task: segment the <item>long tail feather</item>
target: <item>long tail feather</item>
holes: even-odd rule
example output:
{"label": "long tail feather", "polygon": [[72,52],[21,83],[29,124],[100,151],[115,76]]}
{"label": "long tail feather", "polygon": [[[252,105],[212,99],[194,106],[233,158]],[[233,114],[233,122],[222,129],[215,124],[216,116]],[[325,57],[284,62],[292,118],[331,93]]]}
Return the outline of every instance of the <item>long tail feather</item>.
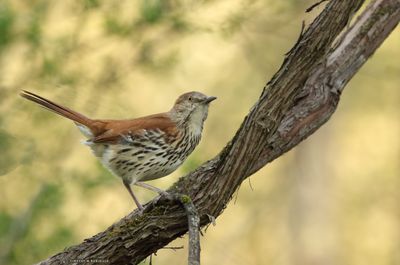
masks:
{"label": "long tail feather", "polygon": [[20,95],[24,98],[34,102],[47,109],[53,112],[78,123],[88,127],[89,129],[91,126],[92,120],[81,114],[66,107],[62,106],[42,97],[31,92],[24,90],[20,91]]}

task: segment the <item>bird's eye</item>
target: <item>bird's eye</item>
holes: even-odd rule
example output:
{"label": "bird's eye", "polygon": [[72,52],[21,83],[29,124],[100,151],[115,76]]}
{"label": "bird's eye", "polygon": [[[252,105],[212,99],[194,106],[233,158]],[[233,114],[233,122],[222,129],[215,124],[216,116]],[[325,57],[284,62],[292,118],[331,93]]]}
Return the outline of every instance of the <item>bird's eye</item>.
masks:
{"label": "bird's eye", "polygon": [[189,97],[188,100],[191,101],[192,101],[192,97]]}

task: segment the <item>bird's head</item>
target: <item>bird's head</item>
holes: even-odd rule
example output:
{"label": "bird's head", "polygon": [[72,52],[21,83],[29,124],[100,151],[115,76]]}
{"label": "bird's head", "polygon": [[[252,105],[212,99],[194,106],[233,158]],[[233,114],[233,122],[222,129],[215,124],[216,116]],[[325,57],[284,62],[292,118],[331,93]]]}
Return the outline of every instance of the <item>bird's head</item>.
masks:
{"label": "bird's head", "polygon": [[196,126],[200,126],[201,128],[208,114],[208,110],[210,102],[211,102],[217,98],[212,96],[207,96],[202,93],[193,91],[195,92],[189,92],[181,95],[176,101],[173,108],[172,108],[171,112],[178,122],[179,123],[184,123],[189,122]]}

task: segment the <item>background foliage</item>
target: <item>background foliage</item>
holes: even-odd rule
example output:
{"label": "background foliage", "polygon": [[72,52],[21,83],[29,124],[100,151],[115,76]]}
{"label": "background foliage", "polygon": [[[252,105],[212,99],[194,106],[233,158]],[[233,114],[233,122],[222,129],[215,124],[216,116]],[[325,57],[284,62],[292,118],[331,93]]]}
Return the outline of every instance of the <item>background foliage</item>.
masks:
{"label": "background foliage", "polygon": [[[181,175],[193,169],[216,154],[234,134],[243,118],[259,95],[266,81],[271,77],[298,36],[302,20],[309,22],[322,7],[307,15],[303,11],[315,1],[227,0],[181,1],[177,0],[110,1],[90,0],[80,1],[18,0],[0,0],[0,263],[13,265],[33,263],[100,231],[131,211],[134,205],[120,181],[109,174],[79,141],[83,138],[72,124],[18,97],[19,89],[31,90],[93,117],[104,118],[136,117],[169,109],[177,96],[185,91],[198,90],[219,98],[211,108],[201,144],[181,169],[167,178],[152,183],[165,189]],[[400,33],[397,29],[345,90],[337,112],[325,126],[294,150],[257,173],[243,184],[235,199],[217,221],[217,227],[209,227],[202,240],[202,257],[205,264],[361,264],[400,264],[400,177],[400,91],[398,87],[400,83]],[[152,260],[157,264],[184,264],[187,250],[161,250]],[[144,202],[156,195],[137,188],[139,199]],[[186,240],[177,240],[172,246],[184,245]]]}

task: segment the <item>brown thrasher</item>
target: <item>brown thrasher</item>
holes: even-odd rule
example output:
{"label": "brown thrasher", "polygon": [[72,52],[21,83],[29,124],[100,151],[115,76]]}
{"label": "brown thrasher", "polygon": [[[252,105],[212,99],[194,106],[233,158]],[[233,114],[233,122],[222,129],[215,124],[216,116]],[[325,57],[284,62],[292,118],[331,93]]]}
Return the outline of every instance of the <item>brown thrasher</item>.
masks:
{"label": "brown thrasher", "polygon": [[193,151],[200,141],[204,122],[208,114],[209,103],[217,97],[209,97],[199,92],[188,92],[179,97],[170,111],[134,119],[118,120],[109,120],[91,119],[77,112],[53,102],[33,93],[26,91],[22,91],[21,96],[40,105],[45,108],[73,121],[84,135],[89,139],[84,142],[92,149],[95,156],[99,158],[102,164],[115,175],[121,178],[125,186],[139,209],[144,209],[134,194],[130,186],[132,184],[163,194],[167,192],[142,182],[163,177],[175,171]]}

